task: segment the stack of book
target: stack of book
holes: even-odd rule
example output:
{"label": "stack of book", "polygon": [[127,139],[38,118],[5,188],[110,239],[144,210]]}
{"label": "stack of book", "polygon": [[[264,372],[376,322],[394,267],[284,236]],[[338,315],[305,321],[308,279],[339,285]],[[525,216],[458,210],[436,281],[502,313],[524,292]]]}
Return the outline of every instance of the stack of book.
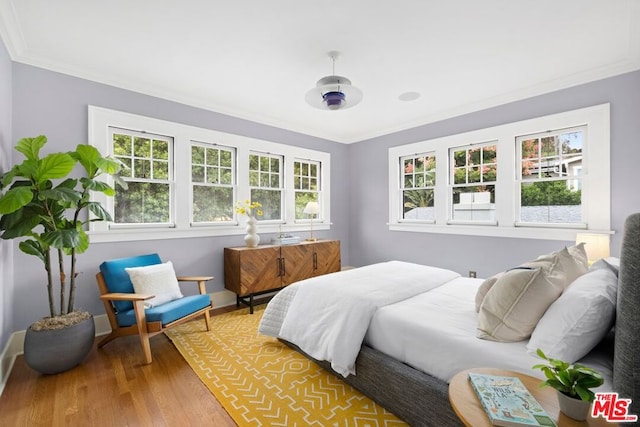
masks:
{"label": "stack of book", "polygon": [[468,373],[469,380],[492,424],[498,426],[546,426],[557,427],[555,423],[517,377],[488,375],[482,374]]}
{"label": "stack of book", "polygon": [[279,237],[273,237],[270,242],[274,245],[285,245],[296,244],[300,243],[300,237],[296,236],[283,236]]}

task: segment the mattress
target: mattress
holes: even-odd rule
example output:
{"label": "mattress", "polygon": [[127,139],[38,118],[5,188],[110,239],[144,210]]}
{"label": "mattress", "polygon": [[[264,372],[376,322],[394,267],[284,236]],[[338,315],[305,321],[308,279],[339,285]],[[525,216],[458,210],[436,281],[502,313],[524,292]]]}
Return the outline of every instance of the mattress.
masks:
{"label": "mattress", "polygon": [[[459,371],[479,367],[493,367],[521,372],[544,379],[542,371],[530,369],[534,364],[542,362],[538,358],[527,353],[526,348],[527,341],[511,343],[501,343],[476,338],[475,334],[478,315],[475,311],[475,295],[483,279],[459,277],[432,290],[394,304],[379,308],[372,318],[365,339],[367,345],[430,375],[447,382]],[[580,362],[597,369],[605,379],[605,384],[597,390],[610,390],[612,381],[612,367],[611,356],[602,351],[590,354]]]}

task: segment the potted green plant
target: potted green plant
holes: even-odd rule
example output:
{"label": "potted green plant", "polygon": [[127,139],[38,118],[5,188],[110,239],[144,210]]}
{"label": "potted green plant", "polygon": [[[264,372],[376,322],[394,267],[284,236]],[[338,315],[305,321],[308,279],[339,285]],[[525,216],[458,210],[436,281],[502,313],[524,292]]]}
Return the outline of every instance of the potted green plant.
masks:
{"label": "potted green plant", "polygon": [[[111,175],[115,177],[121,166],[119,161],[101,156],[95,147],[85,144],[78,145],[74,151],[53,153],[41,156],[40,151],[48,140],[42,135],[32,138],[21,139],[14,148],[26,158],[0,176],[0,239],[23,239],[19,244],[20,250],[41,260],[45,270],[49,305],[49,316],[31,325],[26,332],[24,354],[27,364],[41,373],[57,373],[70,369],[82,361],[91,348],[95,333],[93,318],[89,312],[76,311],[74,307],[77,271],[76,255],[86,251],[89,245],[89,238],[83,227],[89,221],[111,220],[109,213],[98,203],[90,200],[90,191],[98,191],[110,196],[116,194],[114,189],[97,178],[102,175]],[[82,167],[85,176],[78,178],[71,177],[78,164]],[[55,278],[53,264],[57,265],[57,284]]]}
{"label": "potted green plant", "polygon": [[537,349],[537,355],[548,362],[545,364],[536,364],[531,369],[540,369],[545,375],[546,379],[540,386],[550,386],[556,389],[558,393],[559,404],[561,412],[570,417],[580,421],[585,420],[588,415],[591,404],[595,398],[595,394],[591,389],[599,386],[603,384],[604,380],[600,373],[589,367],[576,363],[572,364],[558,359],[548,358],[541,349]]}

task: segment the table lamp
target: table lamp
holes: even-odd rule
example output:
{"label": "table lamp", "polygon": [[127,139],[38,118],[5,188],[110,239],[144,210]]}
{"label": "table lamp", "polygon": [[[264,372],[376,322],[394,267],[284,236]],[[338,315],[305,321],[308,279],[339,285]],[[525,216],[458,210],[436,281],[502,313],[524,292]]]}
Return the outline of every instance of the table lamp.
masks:
{"label": "table lamp", "polygon": [[309,241],[316,241],[317,239],[313,237],[313,222],[314,216],[320,213],[320,208],[318,202],[317,202],[312,201],[307,203],[303,211],[304,214],[311,215],[310,222],[311,226],[310,233],[310,237],[305,240]]}

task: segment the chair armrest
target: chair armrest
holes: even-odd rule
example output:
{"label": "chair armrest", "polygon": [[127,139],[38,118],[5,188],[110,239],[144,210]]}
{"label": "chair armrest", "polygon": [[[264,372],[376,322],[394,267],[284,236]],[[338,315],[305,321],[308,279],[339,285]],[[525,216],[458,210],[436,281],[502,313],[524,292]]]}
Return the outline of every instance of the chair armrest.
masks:
{"label": "chair armrest", "polygon": [[179,281],[191,281],[195,282],[206,281],[212,280],[215,277],[211,276],[178,276],[177,279]]}
{"label": "chair armrest", "polygon": [[184,281],[190,281],[197,282],[199,290],[199,293],[203,295],[206,294],[206,287],[205,282],[214,278],[213,276],[178,276],[177,279],[179,282]]}
{"label": "chair armrest", "polygon": [[121,293],[108,293],[100,296],[101,300],[112,301],[137,301],[146,300],[154,297],[154,295],[150,294]]}

